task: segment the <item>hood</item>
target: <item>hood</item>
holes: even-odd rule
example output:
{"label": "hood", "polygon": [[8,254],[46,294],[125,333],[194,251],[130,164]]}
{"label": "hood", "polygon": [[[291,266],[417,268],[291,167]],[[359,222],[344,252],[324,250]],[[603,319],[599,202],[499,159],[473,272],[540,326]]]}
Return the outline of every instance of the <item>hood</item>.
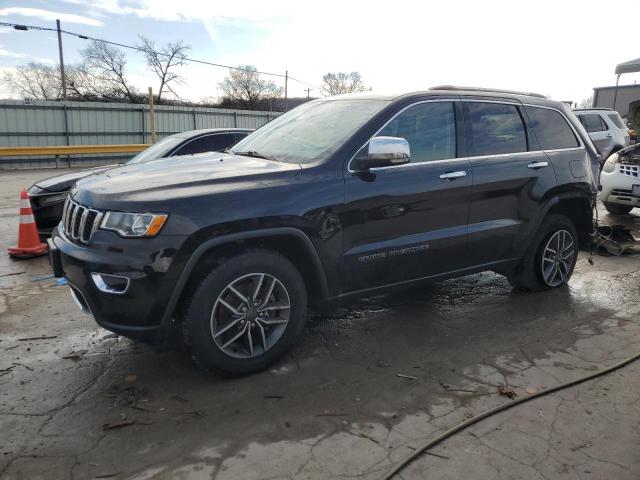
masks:
{"label": "hood", "polygon": [[68,190],[79,180],[91,175],[103,172],[108,169],[115,167],[119,165],[108,165],[64,174],[41,180],[33,185],[37,187],[50,192],[63,192]]}
{"label": "hood", "polygon": [[123,166],[110,169],[100,174],[90,176],[78,182],[76,191],[72,192],[76,201],[98,208],[129,208],[131,202],[155,202],[164,204],[173,199],[208,195],[223,191],[258,188],[281,181],[300,172],[300,165],[217,152],[212,152],[195,155],[171,157],[144,163]]}
{"label": "hood", "polygon": [[640,165],[640,144],[635,144],[620,150],[617,152],[623,164]]}

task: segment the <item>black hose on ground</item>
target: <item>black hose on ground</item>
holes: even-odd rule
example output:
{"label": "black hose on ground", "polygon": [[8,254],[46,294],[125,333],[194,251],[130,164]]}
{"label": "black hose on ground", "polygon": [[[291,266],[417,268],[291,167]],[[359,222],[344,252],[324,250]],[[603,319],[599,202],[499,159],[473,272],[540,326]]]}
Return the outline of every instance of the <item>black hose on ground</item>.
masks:
{"label": "black hose on ground", "polygon": [[390,480],[403,469],[418,457],[446,439],[474,424],[484,419],[496,414],[507,410],[521,404],[593,379],[612,372],[640,359],[640,351],[632,356],[614,365],[602,370],[574,380],[560,384],[549,389],[535,393],[526,397],[522,397],[512,402],[501,405],[478,415],[450,429],[434,439],[417,448],[413,453],[399,463],[380,480]]}

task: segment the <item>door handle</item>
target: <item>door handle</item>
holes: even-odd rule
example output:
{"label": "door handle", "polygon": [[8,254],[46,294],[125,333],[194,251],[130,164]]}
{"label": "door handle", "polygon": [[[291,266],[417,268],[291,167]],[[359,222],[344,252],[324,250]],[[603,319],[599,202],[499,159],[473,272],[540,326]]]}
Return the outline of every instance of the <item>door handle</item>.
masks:
{"label": "door handle", "polygon": [[548,162],[544,161],[540,161],[538,162],[534,162],[528,165],[528,168],[533,169],[538,169],[543,168],[548,166]]}
{"label": "door handle", "polygon": [[454,172],[448,172],[441,175],[440,174],[440,179],[453,180],[464,177],[467,175],[466,171],[456,171]]}

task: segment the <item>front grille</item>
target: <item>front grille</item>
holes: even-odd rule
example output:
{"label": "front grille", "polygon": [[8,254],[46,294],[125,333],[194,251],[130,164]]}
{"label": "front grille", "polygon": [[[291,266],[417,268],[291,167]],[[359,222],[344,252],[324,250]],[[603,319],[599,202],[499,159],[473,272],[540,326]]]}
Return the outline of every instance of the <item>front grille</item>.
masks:
{"label": "front grille", "polygon": [[637,196],[633,194],[632,190],[624,189],[613,189],[611,192],[612,195],[622,196],[625,197],[629,197],[640,198],[640,197]]}
{"label": "front grille", "polygon": [[98,227],[102,218],[102,212],[81,205],[73,201],[68,197],[64,205],[62,218],[61,222],[63,230],[69,239],[78,243],[87,244],[90,240],[93,234]]}
{"label": "front grille", "polygon": [[640,166],[634,165],[621,164],[619,167],[619,172],[624,175],[630,176],[636,178],[640,178]]}

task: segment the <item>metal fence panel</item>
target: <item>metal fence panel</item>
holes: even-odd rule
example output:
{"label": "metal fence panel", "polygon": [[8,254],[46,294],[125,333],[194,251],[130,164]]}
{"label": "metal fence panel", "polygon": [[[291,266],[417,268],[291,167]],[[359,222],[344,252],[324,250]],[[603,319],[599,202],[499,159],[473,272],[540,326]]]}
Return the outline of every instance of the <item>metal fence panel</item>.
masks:
{"label": "metal fence panel", "polygon": [[[20,100],[0,100],[0,146],[36,146],[149,143],[151,139],[149,128],[149,110],[147,105],[86,102],[37,101],[32,105],[26,105]],[[178,107],[161,105],[156,107],[156,128],[159,139],[172,134],[194,129],[232,127],[257,128],[278,116],[279,112],[236,110],[196,107]],[[8,157],[0,158],[0,169],[41,166],[56,166],[55,157],[43,157],[30,158]],[[110,163],[128,158],[121,156],[99,156],[81,155],[70,158],[59,159],[61,165],[96,165]]]}

